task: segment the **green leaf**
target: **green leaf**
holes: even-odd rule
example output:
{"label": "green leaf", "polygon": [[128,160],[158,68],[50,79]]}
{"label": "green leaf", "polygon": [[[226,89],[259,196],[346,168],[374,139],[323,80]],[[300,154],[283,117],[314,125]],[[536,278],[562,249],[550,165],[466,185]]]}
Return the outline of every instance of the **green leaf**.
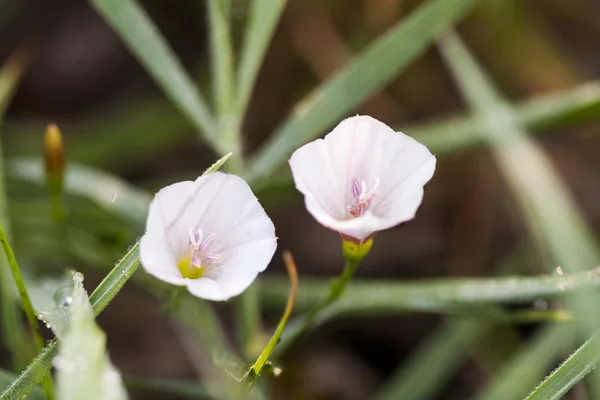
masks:
{"label": "green leaf", "polygon": [[[21,323],[14,282],[8,262],[5,256],[0,254],[0,301],[2,321],[2,336],[7,348],[11,352],[13,365],[17,368],[24,366],[31,357],[30,352],[31,348],[27,334]],[[17,53],[4,63],[0,72],[0,124],[3,122],[5,111],[13,96],[25,70],[24,54]],[[4,228],[8,237],[12,239],[11,226],[8,214],[8,205],[6,189],[6,176],[3,143],[3,136],[0,142],[0,223]]]}
{"label": "green leaf", "polygon": [[[425,337],[392,374],[377,394],[374,400],[392,400],[396,399],[411,400],[425,400],[437,397],[459,369],[461,364],[469,353],[469,349],[491,333],[493,326],[491,322],[468,318],[449,318]],[[507,274],[516,270],[523,270],[523,265],[526,265],[521,250],[512,254],[501,263],[495,270],[501,274]]]}
{"label": "green leaf", "polygon": [[208,0],[211,47],[211,56],[214,99],[218,116],[221,117],[229,116],[235,111],[234,79],[233,66],[230,21],[230,0]]}
{"label": "green leaf", "polygon": [[526,398],[526,400],[557,400],[561,398],[577,383],[595,368],[600,359],[600,355],[593,350],[597,347],[600,340],[600,335],[597,334],[585,343],[571,355]]}
{"label": "green leaf", "polygon": [[131,51],[143,65],[169,98],[190,121],[205,140],[217,150],[221,151],[218,144],[213,117],[204,99],[186,72],[176,56],[145,11],[135,0],[90,0],[90,2],[97,10],[113,27]]}
{"label": "green leaf", "polygon": [[[561,297],[576,292],[588,292],[600,286],[600,270],[596,270],[567,275],[515,276],[492,278],[471,278],[467,279],[453,278],[428,280],[424,279],[405,281],[353,281],[336,303],[332,305],[331,316],[342,313],[349,314],[364,314],[372,312],[394,312],[405,311],[428,312],[458,312],[488,305],[527,302],[543,299]],[[313,307],[328,293],[330,283],[324,280],[307,279],[303,279],[298,292],[295,309],[303,310]],[[284,306],[287,299],[287,283],[285,279],[265,278],[260,292],[261,300],[265,306],[280,309]]]}
{"label": "green leaf", "polygon": [[[570,272],[583,271],[598,265],[600,254],[597,249],[594,236],[579,212],[575,202],[545,153],[532,142],[519,124],[514,109],[503,98],[456,35],[450,34],[442,41],[440,48],[464,96],[481,128],[496,160],[508,183],[517,201],[524,218],[543,255],[549,256],[555,264]],[[590,337],[600,328],[600,317],[595,306],[600,300],[599,293],[583,291],[567,298],[571,307],[580,316],[576,319],[584,333]],[[600,396],[600,382],[594,381],[593,390]],[[600,346],[596,350],[600,352]]]}
{"label": "green leaf", "polygon": [[70,325],[68,331],[61,340],[59,354],[55,362],[58,372],[57,377],[58,383],[57,387],[58,397],[62,400],[80,400],[84,398],[91,400],[122,400],[127,398],[127,393],[123,387],[120,375],[109,360],[106,351],[106,334],[95,324],[95,316],[83,285],[83,275],[76,272],[73,276],[73,284],[72,301],[69,306],[70,314]]}
{"label": "green leaf", "polygon": [[[102,208],[120,216],[140,230],[145,226],[147,211],[152,197],[145,192],[127,183],[121,179],[103,171],[74,163],[70,163],[65,176],[64,189],[66,193],[83,196],[91,200]],[[34,159],[16,159],[8,162],[8,173],[11,178],[17,178],[44,185],[45,177],[41,161]]]}
{"label": "green leaf", "polygon": [[246,27],[241,57],[237,76],[238,96],[238,109],[239,117],[242,118],[246,110],[259,69],[263,61],[266,51],[282,12],[287,2],[286,0],[252,0],[250,6],[250,11]]}
{"label": "green leaf", "polygon": [[[515,117],[519,125],[533,131],[524,131],[523,134],[542,133],[545,129],[571,125],[596,117],[600,114],[600,83],[596,81],[591,81],[571,89],[557,93],[539,96],[518,104],[514,108]],[[485,132],[476,119],[462,115],[398,128],[427,146],[434,153],[439,154],[460,151],[485,143]]]}
{"label": "green leaf", "polygon": [[[4,370],[0,370],[0,390],[4,390],[11,382],[17,378],[17,375]],[[35,388],[26,399],[30,400],[46,400],[44,393],[40,388]]]}
{"label": "green leaf", "polygon": [[534,384],[544,377],[547,371],[553,364],[561,352],[565,351],[570,337],[574,330],[571,324],[555,324],[541,329],[529,342],[523,344],[515,356],[495,374],[495,378],[491,385],[477,395],[474,400],[502,400],[523,398]]}
{"label": "green leaf", "polygon": [[295,148],[316,137],[361,103],[364,99],[389,82],[415,59],[422,54],[437,36],[465,15],[475,2],[471,0],[432,0],[421,6],[407,18],[388,32],[377,39],[359,54],[352,63],[331,79],[318,88],[297,105],[291,117],[279,128],[273,134],[257,155],[248,175],[248,179],[253,182],[270,174],[281,165]]}
{"label": "green leaf", "polygon": [[[95,315],[99,315],[122,288],[127,281],[140,265],[139,261],[138,244],[136,243],[123,258],[104,279],[94,291],[90,297],[90,302]],[[38,355],[17,378],[0,395],[0,400],[19,400],[31,392],[42,380],[48,373],[52,367],[52,362],[57,352],[58,343],[57,339],[53,339]]]}
{"label": "green leaf", "polygon": [[446,322],[432,334],[428,335],[414,352],[410,354],[409,359],[397,370],[378,394],[375,400],[423,400],[433,398],[455,374],[466,354],[466,346],[475,343],[489,332],[492,327],[490,324],[472,319]]}

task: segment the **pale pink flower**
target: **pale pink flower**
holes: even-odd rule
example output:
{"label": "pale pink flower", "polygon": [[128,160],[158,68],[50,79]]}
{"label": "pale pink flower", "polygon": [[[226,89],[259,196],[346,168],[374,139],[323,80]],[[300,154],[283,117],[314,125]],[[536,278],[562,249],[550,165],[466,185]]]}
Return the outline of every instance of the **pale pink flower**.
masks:
{"label": "pale pink flower", "polygon": [[245,181],[237,176],[218,172],[202,175],[195,182],[189,181],[177,183],[161,189],[156,195],[150,206],[145,233],[140,242],[140,256],[143,267],[150,274],[170,284],[185,286],[191,294],[201,298],[218,301],[226,300],[243,292],[268,265],[277,247],[274,225]]}
{"label": "pale pink flower", "polygon": [[317,221],[323,225],[340,233],[344,238],[357,243],[364,243],[377,232],[398,225],[413,218],[423,198],[423,187],[431,178],[435,170],[436,160],[426,147],[405,134],[393,130],[382,122],[367,116],[356,116],[344,120],[323,139],[319,139],[305,145],[294,152],[289,161],[297,189],[304,195],[307,209]]}

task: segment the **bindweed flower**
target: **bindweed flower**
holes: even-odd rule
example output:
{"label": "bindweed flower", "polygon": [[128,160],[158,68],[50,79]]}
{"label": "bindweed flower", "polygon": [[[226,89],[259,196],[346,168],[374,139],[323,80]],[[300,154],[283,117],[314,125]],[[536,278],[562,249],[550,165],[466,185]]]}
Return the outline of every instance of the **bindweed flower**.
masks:
{"label": "bindweed flower", "polygon": [[145,233],[140,242],[140,256],[142,265],[148,273],[168,283],[186,287],[191,294],[204,299],[219,301],[226,300],[243,292],[268,265],[277,247],[274,225],[245,181],[234,175],[217,172],[201,176],[195,182],[189,181],[177,183],[161,189],[156,195],[150,206]]}
{"label": "bindweed flower", "polygon": [[373,235],[377,232],[395,226],[413,218],[423,198],[423,187],[431,178],[435,170],[436,160],[426,147],[405,134],[393,130],[382,122],[367,116],[356,116],[344,120],[323,139],[319,139],[305,145],[294,152],[289,161],[297,189],[304,195],[307,210],[321,224],[340,233],[344,240],[344,252],[347,258],[362,259],[370,249]]}

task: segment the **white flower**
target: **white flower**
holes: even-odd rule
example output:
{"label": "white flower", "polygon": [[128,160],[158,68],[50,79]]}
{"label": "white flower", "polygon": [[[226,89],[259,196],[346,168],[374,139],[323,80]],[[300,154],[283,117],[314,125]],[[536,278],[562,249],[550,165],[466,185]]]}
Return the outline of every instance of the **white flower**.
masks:
{"label": "white flower", "polygon": [[157,193],[150,206],[145,233],[140,242],[140,256],[142,264],[147,272],[164,281],[176,285],[185,285],[190,293],[201,298],[219,301],[226,300],[243,292],[268,265],[277,247],[274,225],[245,181],[234,175],[216,172],[201,176],[195,182],[189,181],[177,183],[164,188]]}
{"label": "white flower", "polygon": [[323,225],[339,232],[344,238],[357,243],[363,243],[372,237],[375,232],[392,227],[413,218],[421,202],[425,183],[431,179],[435,169],[436,160],[426,147],[403,133],[394,131],[383,123],[367,116],[356,116],[344,120],[324,138],[308,143],[293,153],[289,161],[297,189],[305,196],[305,205],[314,218]]}

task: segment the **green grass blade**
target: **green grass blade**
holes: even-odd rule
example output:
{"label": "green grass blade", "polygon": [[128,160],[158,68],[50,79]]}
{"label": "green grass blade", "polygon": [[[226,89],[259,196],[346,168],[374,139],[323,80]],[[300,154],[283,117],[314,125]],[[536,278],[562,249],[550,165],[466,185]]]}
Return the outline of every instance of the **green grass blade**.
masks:
{"label": "green grass blade", "polygon": [[243,164],[241,134],[237,123],[238,117],[232,49],[230,19],[231,0],[208,0],[211,47],[211,65],[213,81],[213,96],[218,118],[218,141],[220,148],[234,154],[228,166],[232,172],[239,173],[243,168]]}
{"label": "green grass blade", "polygon": [[[3,339],[12,356],[12,363],[17,370],[23,367],[30,361],[32,348],[29,343],[27,334],[21,323],[19,310],[15,295],[16,291],[9,264],[5,256],[0,255],[0,296]],[[5,63],[0,71],[0,125],[8,106],[25,69],[23,54],[15,54]],[[9,238],[11,237],[11,226],[8,214],[8,204],[6,190],[6,166],[4,157],[3,142],[4,136],[0,142],[0,223],[5,229]]]}
{"label": "green grass blade", "polygon": [[555,324],[544,328],[532,338],[530,342],[524,344],[514,357],[502,367],[500,371],[496,374],[493,383],[475,397],[475,400],[516,400],[521,399],[527,394],[531,387],[543,377],[559,356],[560,353],[566,350],[566,346],[574,330],[571,324]]}
{"label": "green grass blade", "polygon": [[[568,271],[584,271],[597,265],[600,258],[593,235],[582,218],[572,197],[554,169],[551,162],[541,150],[527,137],[515,116],[514,110],[500,95],[457,36],[449,35],[441,43],[441,50],[458,84],[492,148],[492,152],[516,198],[533,237],[545,255],[549,255],[555,263]],[[571,307],[580,316],[577,320],[583,332],[589,337],[595,334],[600,325],[600,316],[595,307],[600,299],[595,292],[581,292],[567,298]],[[600,394],[600,382],[594,381],[593,391]]]}
{"label": "green grass blade", "polygon": [[[99,170],[74,163],[70,163],[65,175],[64,189],[66,193],[83,196],[91,200],[102,208],[125,219],[135,228],[140,231],[144,228],[148,209],[152,196],[145,192],[108,173]],[[42,162],[35,159],[14,159],[9,161],[8,168],[9,177],[23,180],[42,185],[46,184]]]}
{"label": "green grass blade", "polygon": [[423,400],[432,398],[452,378],[464,357],[466,348],[480,339],[491,329],[491,325],[484,322],[471,319],[448,322],[426,338],[398,371],[390,378],[390,382],[381,389],[375,400]]}
{"label": "green grass blade", "polygon": [[597,347],[600,340],[600,335],[596,335],[585,343],[571,355],[526,398],[526,400],[557,400],[561,398],[577,383],[595,368],[600,359],[600,355],[592,350]]}
{"label": "green grass blade", "polygon": [[240,62],[237,73],[238,95],[238,109],[239,117],[242,118],[247,107],[258,73],[260,67],[263,61],[266,51],[282,12],[287,2],[286,0],[252,0],[250,6],[250,11],[245,32]]}
{"label": "green grass blade", "polygon": [[[332,305],[333,313],[350,313],[414,311],[419,312],[452,312],[469,308],[488,305],[531,302],[537,299],[562,297],[578,291],[587,292],[600,286],[600,270],[595,270],[567,275],[546,275],[521,277],[517,276],[467,279],[453,278],[431,280],[391,281],[353,281],[336,303]],[[324,280],[311,280],[307,278],[303,280],[296,299],[295,310],[306,310],[318,303],[328,292],[330,283]],[[264,306],[279,309],[286,304],[288,287],[285,279],[265,278],[260,293]]]}
{"label": "green grass blade", "polygon": [[196,129],[206,141],[219,151],[215,127],[215,123],[206,102],[170,47],[142,7],[134,0],[90,0],[90,2],[97,10],[112,26],[132,52],[143,65],[169,98],[192,123]]}
{"label": "green grass blade", "polygon": [[[34,390],[48,373],[52,367],[52,362],[57,353],[58,341],[55,339],[48,344],[17,378],[0,394],[0,400],[19,400]],[[117,294],[139,266],[138,244],[136,243],[106,277],[94,291],[90,297],[90,301],[95,315],[99,315],[110,302]]]}
{"label": "green grass blade", "polygon": [[358,105],[368,96],[385,85],[414,60],[421,55],[437,36],[465,15],[475,1],[467,0],[432,0],[423,5],[403,21],[376,40],[358,55],[352,63],[335,76],[313,92],[299,104],[291,116],[270,138],[257,155],[249,171],[249,180],[255,181],[268,175],[283,163],[294,149],[319,135]]}
{"label": "green grass blade", "polygon": [[211,48],[211,61],[213,85],[213,96],[217,114],[221,117],[230,117],[235,110],[234,79],[231,37],[230,18],[230,0],[208,0],[209,17]]}
{"label": "green grass blade", "polygon": [[[546,129],[572,125],[578,122],[583,122],[598,116],[600,112],[600,82],[592,81],[559,93],[539,96],[518,104],[514,109],[514,115],[519,125],[532,131],[524,131],[523,134],[541,133]],[[455,152],[485,143],[485,133],[480,125],[475,119],[462,115],[405,127],[400,127],[399,130],[406,132],[425,145],[434,153],[438,154]]]}
{"label": "green grass blade", "polygon": [[[447,320],[421,341],[408,357],[392,375],[378,392],[374,400],[393,400],[397,399],[410,400],[424,400],[434,398],[439,394],[460,368],[460,365],[468,354],[468,350],[482,339],[492,333],[492,324],[487,321],[477,320],[473,318],[456,318]],[[522,270],[524,263],[522,252],[518,251],[511,255],[498,266],[497,272],[504,275],[516,270]]]}
{"label": "green grass blade", "polygon": [[[0,391],[7,387],[11,382],[17,378],[17,375],[0,369]],[[35,388],[26,399],[30,400],[46,400],[44,393],[40,388]]]}

